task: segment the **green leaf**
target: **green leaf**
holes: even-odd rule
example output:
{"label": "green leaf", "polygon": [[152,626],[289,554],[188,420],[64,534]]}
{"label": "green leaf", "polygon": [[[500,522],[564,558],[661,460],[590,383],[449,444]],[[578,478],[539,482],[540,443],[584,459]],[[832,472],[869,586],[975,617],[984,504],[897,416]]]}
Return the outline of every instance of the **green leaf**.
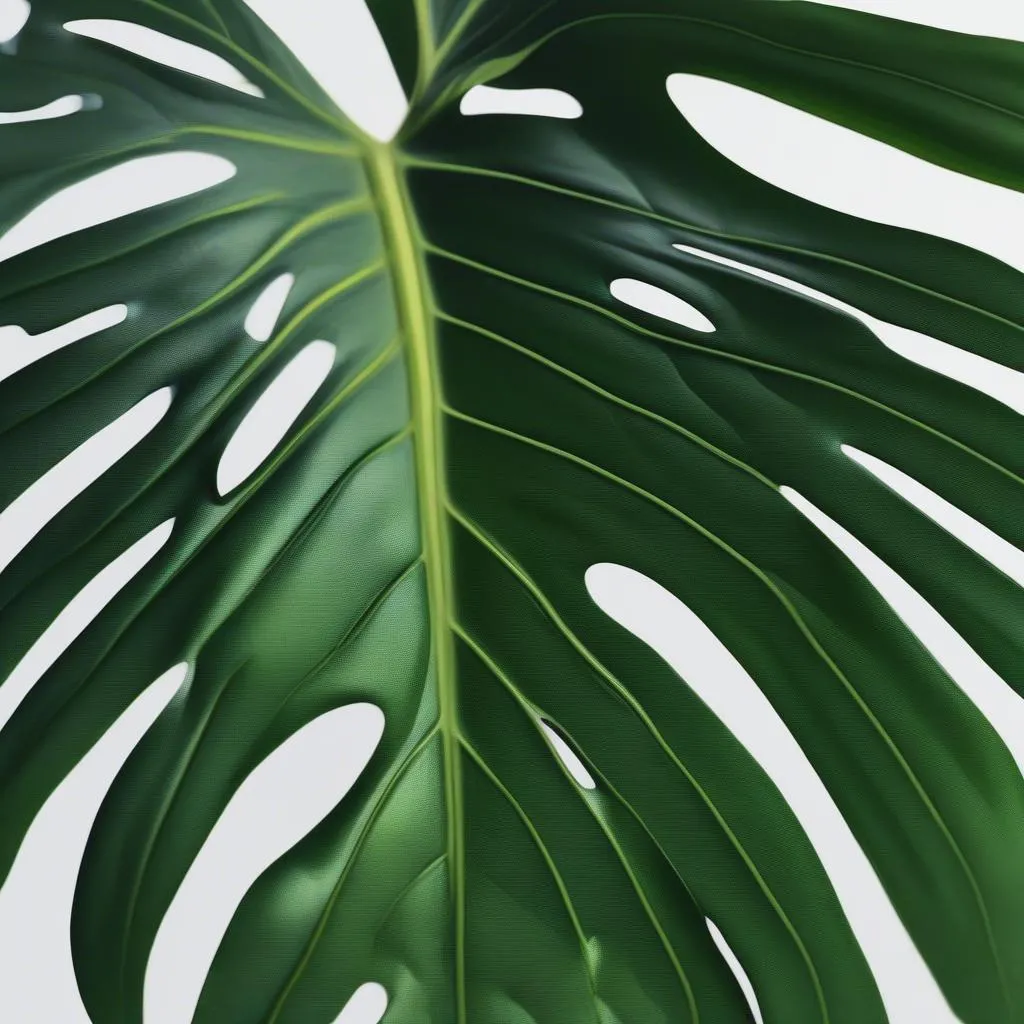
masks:
{"label": "green leaf", "polygon": [[[71,935],[80,990],[95,1024],[139,1024],[148,951],[177,888],[241,781],[288,737],[329,709],[364,701],[382,709],[386,730],[365,772],[339,805],[250,888],[221,944],[195,1013],[196,1024],[328,1022],[366,982],[388,990],[387,1022],[445,1024],[747,1022],[752,1011],[705,923],[715,922],[750,978],[768,1024],[871,1024],[888,1019],[873,977],[816,853],[773,781],[685,680],[590,600],[583,576],[598,561],[634,567],[682,599],[731,650],[795,737],[854,833],[955,1014],[966,1024],[1024,1023],[1024,783],[1000,736],[875,589],[779,488],[792,488],[873,550],[932,604],[1011,688],[1024,693],[1021,588],[843,453],[844,444],[900,469],[1017,546],[1024,544],[1019,416],[994,399],[897,356],[851,315],[676,243],[795,281],[878,317],[1020,370],[1024,304],[1017,271],[967,247],[828,211],[762,182],[719,155],[678,115],[664,88],[668,74],[687,71],[743,85],[986,181],[1021,188],[1024,50],[1018,45],[783,0],[371,0],[412,107],[396,140],[380,144],[353,125],[241,0],[36,0],[29,23],[0,59],[0,111],[29,110],[69,94],[93,98],[70,116],[0,125],[0,229],[10,229],[57,191],[136,158],[196,151],[230,160],[237,173],[211,187],[7,256],[0,281],[0,322],[23,328],[20,345],[90,312],[126,304],[125,321],[47,353],[0,382],[1,508],[62,459],[153,392],[171,388],[171,408],[135,447],[40,528],[0,575],[0,671],[9,674],[56,615],[105,566],[173,516],[171,537],[29,690],[0,734],[0,856],[5,874],[42,802],[133,699],[172,664],[189,661],[192,675],[122,769],[95,823],[79,880]],[[273,453],[239,486],[219,494],[218,463],[235,430],[278,374],[314,340],[336,346],[332,370]],[[200,47],[234,66],[260,98],[61,28],[86,17],[126,20]],[[579,120],[460,115],[459,100],[474,83],[563,89],[583,105]],[[608,285],[621,277],[661,287],[696,307],[715,330],[685,328],[615,300]],[[275,332],[260,342],[243,329],[254,302],[284,274],[295,275]],[[577,755],[595,787],[578,785],[553,736]]]}

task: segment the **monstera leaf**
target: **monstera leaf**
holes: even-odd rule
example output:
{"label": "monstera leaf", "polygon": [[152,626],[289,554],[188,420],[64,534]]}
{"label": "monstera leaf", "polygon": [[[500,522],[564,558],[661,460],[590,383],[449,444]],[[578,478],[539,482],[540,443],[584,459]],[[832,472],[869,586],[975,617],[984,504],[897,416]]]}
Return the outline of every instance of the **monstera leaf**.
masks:
{"label": "monstera leaf", "polygon": [[[34,0],[29,19],[0,55],[0,111],[49,111],[0,124],[0,323],[18,328],[14,367],[0,385],[1,505],[9,523],[53,471],[81,475],[78,497],[7,546],[0,584],[2,675],[26,689],[0,735],[0,850],[5,874],[43,801],[135,698],[170,667],[187,662],[187,680],[121,770],[94,825],[78,882],[71,935],[79,987],[94,1024],[138,1024],[147,959],[163,914],[235,790],[280,743],[329,710],[362,701],[384,713],[383,738],[349,795],[248,890],[216,954],[194,1018],[199,1024],[327,1024],[364,982],[382,984],[393,1024],[733,1024],[754,1016],[708,922],[740,961],[769,1024],[875,1024],[892,1015],[814,848],[772,779],[684,678],[592,601],[584,576],[598,562],[630,567],[675,594],[716,634],[760,688],[827,788],[955,1015],[967,1024],[1024,1022],[1024,784],[999,733],[868,580],[805,513],[808,503],[837,522],[904,578],[1015,691],[1024,692],[1024,599],[1015,581],[882,481],[854,451],[900,470],[1012,544],[1024,544],[1024,452],[1016,410],[884,346],[869,325],[888,322],[1013,369],[1023,369],[1024,292],[1017,270],[961,244],[840,214],[784,192],[730,163],[680,116],[665,88],[675,72],[738,84],[965,174],[1014,190],[1024,184],[1024,55],[1019,45],[785,0],[370,0],[411,106],[397,137],[384,144],[356,128],[241,0]],[[250,473],[228,473],[221,459],[240,425],[265,416],[281,374],[319,371],[319,386],[278,446]],[[138,571],[29,688],[24,659],[50,622],[95,576],[131,550]],[[461,114],[461,97],[481,84],[568,92],[583,110],[577,119]],[[615,298],[609,285],[624,278],[670,293],[701,314],[682,325]],[[116,423],[133,433],[122,457],[88,475],[90,438]],[[191,46],[211,72],[195,73],[146,56],[154,32]],[[124,207],[114,219],[77,197],[76,185],[101,175]],[[160,174],[172,184],[164,203],[136,210],[126,183]],[[218,157],[211,187],[191,187],[189,153]],[[104,41],[110,22],[129,23],[138,47]],[[284,301],[269,338],[249,318]],[[25,232],[68,216],[40,245]]]}

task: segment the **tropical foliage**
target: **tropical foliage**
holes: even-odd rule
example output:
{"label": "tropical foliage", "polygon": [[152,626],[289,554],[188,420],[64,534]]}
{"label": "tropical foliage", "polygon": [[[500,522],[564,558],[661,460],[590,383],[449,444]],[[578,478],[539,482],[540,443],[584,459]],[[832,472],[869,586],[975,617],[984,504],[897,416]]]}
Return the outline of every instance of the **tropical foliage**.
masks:
{"label": "tropical foliage", "polygon": [[[758,683],[827,786],[956,1015],[967,1024],[1024,1023],[1024,782],[998,733],[852,563],[786,497],[791,487],[872,549],[931,603],[1010,687],[1024,693],[1024,599],[1017,584],[845,454],[845,444],[901,469],[1015,545],[1024,544],[1024,458],[1018,414],[995,399],[895,354],[854,316],[742,268],[769,272],[1009,368],[1023,369],[1024,291],[1017,270],[962,245],[832,212],[777,189],[731,164],[684,121],[666,94],[666,76],[681,71],[742,85],[979,179],[1017,190],[1024,182],[1024,55],[1018,44],[781,0],[369,0],[411,105],[397,138],[382,144],[355,127],[241,0],[35,0],[26,25],[0,56],[0,110],[23,111],[82,96],[69,115],[0,125],[0,322],[24,329],[22,366],[0,383],[1,509],[120,415],[150,416],[136,445],[26,540],[0,575],[0,674],[13,672],[50,621],[104,567],[159,528],[165,542],[26,693],[0,735],[0,859],[6,872],[41,803],[135,697],[174,664],[189,663],[188,681],[127,761],[97,816],[79,878],[71,935],[80,990],[95,1024],[139,1024],[148,951],[177,888],[240,782],[282,741],[328,710],[360,700],[380,707],[387,724],[369,765],[345,800],[249,889],[218,951],[195,1014],[198,1024],[327,1023],[364,981],[381,983],[395,1024],[733,1024],[753,1013],[706,924],[714,921],[750,977],[763,1018],[772,1024],[876,1024],[887,1019],[883,1001],[817,854],[769,776],[680,677],[590,600],[584,574],[599,561],[630,566],[663,584],[702,618]],[[180,153],[207,153],[231,162],[218,184],[100,224],[80,207],[78,230],[25,249],[18,226],[60,190],[102,173],[149,174]],[[328,355],[321,385],[274,452],[243,480],[218,488],[218,464],[233,434],[275,377],[317,342]],[[97,39],[83,19],[128,21],[204,49],[245,77],[237,89]],[[460,98],[479,83],[564,90],[583,107],[579,119],[461,115]],[[617,301],[609,283],[638,279],[688,301],[714,330],[688,328]],[[69,320],[123,303],[123,320],[36,359],[32,342]],[[294,278],[273,334],[259,341],[243,329],[254,303],[287,274]],[[581,788],[551,737],[569,745],[596,783]]]}

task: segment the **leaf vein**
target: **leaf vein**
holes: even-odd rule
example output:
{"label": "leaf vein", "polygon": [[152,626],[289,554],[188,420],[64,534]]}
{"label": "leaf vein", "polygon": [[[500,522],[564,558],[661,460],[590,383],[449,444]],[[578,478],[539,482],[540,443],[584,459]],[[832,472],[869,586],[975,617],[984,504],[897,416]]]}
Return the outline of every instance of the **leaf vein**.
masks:
{"label": "leaf vein", "polygon": [[[614,852],[679,979],[687,1002],[693,1024],[698,1024],[700,1018],[691,984],[687,975],[642,884],[627,859],[621,845],[608,824],[589,799],[583,793],[578,796],[586,806]],[[491,674],[514,698],[535,727],[537,710],[523,692],[461,624],[453,622],[451,626],[458,636],[465,642]],[[553,758],[565,778],[569,779],[575,790],[579,792],[562,760],[553,751]],[[538,727],[539,732],[550,748],[550,743]],[[615,795],[621,803],[624,799],[616,791]]]}
{"label": "leaf vein", "polygon": [[806,945],[779,901],[738,837],[708,793],[662,734],[647,711],[632,693],[590,650],[564,620],[540,587],[518,561],[497,541],[487,534],[454,504],[449,504],[448,513],[458,522],[513,575],[533,598],[549,620],[591,668],[607,690],[623,702],[641,722],[670,761],[681,773],[705,805],[787,931],[806,966],[820,1006],[823,1024],[828,1024],[830,1018],[819,976]]}
{"label": "leaf vein", "polygon": [[439,257],[451,260],[487,274],[553,297],[562,301],[587,309],[616,323],[636,334],[702,354],[790,377],[843,394],[852,399],[863,402],[886,414],[891,415],[948,443],[1017,483],[1024,485],[1024,479],[1014,471],[950,435],[923,421],[847,386],[778,364],[755,359],[722,349],[660,333],[644,327],[600,305],[563,291],[516,276],[429,244],[428,249]]}
{"label": "leaf vein", "polygon": [[447,407],[448,415],[571,462],[630,491],[688,525],[751,572],[779,602],[813,650],[844,688],[887,748],[906,777],[956,859],[971,889],[988,940],[990,952],[998,974],[1002,980],[1005,975],[986,902],[973,870],[948,825],[919,778],[892,737],[848,677],[830,655],[795,607],[778,586],[762,569],[723,539],[675,506],[640,486],[582,457],[529,437]]}

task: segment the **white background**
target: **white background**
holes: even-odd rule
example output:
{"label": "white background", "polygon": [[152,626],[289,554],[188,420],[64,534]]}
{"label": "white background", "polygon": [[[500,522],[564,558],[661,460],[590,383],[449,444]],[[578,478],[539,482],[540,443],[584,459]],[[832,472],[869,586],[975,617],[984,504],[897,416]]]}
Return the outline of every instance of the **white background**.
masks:
{"label": "white background", "polygon": [[[1024,269],[1024,202],[1020,195],[948,172],[736,87],[680,75],[670,86],[670,95],[690,122],[720,151],[749,170],[795,193],[836,209],[962,241]],[[603,608],[661,651],[755,755],[786,795],[817,847],[879,981],[893,1024],[947,1024],[955,1020],[905,934],[858,846],[799,749],[751,680],[692,613],[656,584],[622,567],[597,566],[586,581]],[[146,1024],[186,1024],[221,934],[249,883],[341,799],[372,751],[382,727],[379,711],[363,706],[327,715],[278,751],[245,785],[219,825],[164,921],[147,975]],[[0,895],[0,1020],[23,1024],[86,1024],[71,965],[67,930],[75,873],[92,817],[119,764],[181,682],[185,671],[169,668],[59,788],[39,816]],[[402,96],[361,0],[251,0],[251,4],[302,57],[351,116],[380,137],[391,134],[402,117]],[[844,549],[997,727],[1020,763],[1024,764],[1023,704],[906,584],[801,497],[791,492],[790,499]],[[847,0],[842,6],[968,32],[1024,39],[1024,5],[1015,0]],[[1021,375],[843,306],[874,330],[883,345],[988,392],[1019,411],[1024,411]],[[954,494],[945,502],[868,456],[850,452],[950,530],[1023,583],[1024,556],[956,510]],[[24,542],[48,497],[40,491],[21,504],[19,515],[0,511],[0,554]],[[53,659],[103,598],[90,591],[76,620],[62,619],[33,654],[39,664]],[[367,987],[343,1015],[345,1024],[369,1024],[379,1017],[381,992]],[[625,281],[615,295],[675,317],[666,300]],[[17,334],[0,326],[0,373],[12,372],[18,361]],[[0,689],[0,728],[13,709],[18,683]],[[64,230],[59,209],[48,213],[51,222],[31,225],[40,237]],[[111,204],[123,190],[109,185],[94,201]],[[0,240],[0,259],[14,251],[10,236]],[[0,27],[4,16],[16,0],[0,0]],[[181,177],[168,174],[164,188],[181,187]],[[476,100],[497,105],[500,97],[484,93]],[[116,590],[117,579],[97,583]],[[106,456],[89,450],[97,465]]]}

